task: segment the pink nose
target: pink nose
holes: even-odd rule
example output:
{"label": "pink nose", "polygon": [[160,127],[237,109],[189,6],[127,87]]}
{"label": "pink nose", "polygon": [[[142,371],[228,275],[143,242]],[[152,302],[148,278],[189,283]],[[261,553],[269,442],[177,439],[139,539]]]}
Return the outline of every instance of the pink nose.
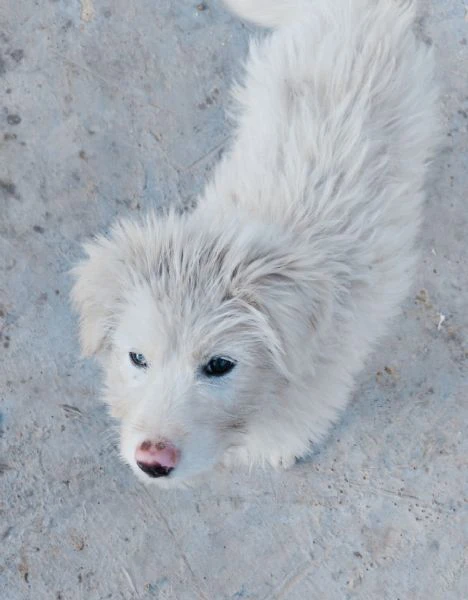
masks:
{"label": "pink nose", "polygon": [[156,477],[167,476],[175,468],[179,461],[180,457],[180,451],[170,442],[165,440],[157,443],[149,441],[144,441],[137,449],[135,453],[135,459],[140,469],[151,477]]}

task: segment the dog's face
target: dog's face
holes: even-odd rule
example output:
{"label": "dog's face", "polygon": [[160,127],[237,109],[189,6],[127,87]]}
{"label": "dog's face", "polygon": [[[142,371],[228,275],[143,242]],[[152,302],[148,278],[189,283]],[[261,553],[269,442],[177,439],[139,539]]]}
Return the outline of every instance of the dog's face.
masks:
{"label": "dog's face", "polygon": [[301,341],[317,328],[318,320],[324,316],[327,286],[297,249],[276,234],[256,226],[241,227],[233,221],[228,227],[194,217],[171,217],[161,220],[152,219],[141,225],[127,224],[116,227],[110,237],[101,239],[87,247],[88,259],[77,268],[73,299],[81,317],[81,338],[85,354],[97,354],[106,374],[105,399],[121,426],[121,455],[143,481],[165,485],[182,482],[213,467],[228,450],[249,446],[248,440],[278,409],[278,397],[290,384],[300,363]]}

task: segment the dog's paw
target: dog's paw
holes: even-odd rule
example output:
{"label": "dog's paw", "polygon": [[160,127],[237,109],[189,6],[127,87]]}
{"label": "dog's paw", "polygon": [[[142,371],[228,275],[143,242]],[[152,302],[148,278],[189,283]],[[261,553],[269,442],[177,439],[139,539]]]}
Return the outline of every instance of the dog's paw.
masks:
{"label": "dog's paw", "polygon": [[273,455],[268,458],[267,461],[271,466],[278,470],[286,470],[290,468],[295,464],[296,460],[296,456],[292,454],[293,455]]}
{"label": "dog's paw", "polygon": [[259,465],[265,467],[270,466],[277,470],[286,470],[294,466],[297,457],[293,454],[279,454],[263,455],[253,456],[246,448],[239,447],[229,450],[224,456],[222,462],[222,466],[229,468],[241,465],[246,465],[250,467],[255,465]]}
{"label": "dog's paw", "polygon": [[246,448],[236,447],[237,448],[232,448],[225,453],[221,462],[223,466],[228,468],[235,467],[241,465],[252,465],[252,460]]}

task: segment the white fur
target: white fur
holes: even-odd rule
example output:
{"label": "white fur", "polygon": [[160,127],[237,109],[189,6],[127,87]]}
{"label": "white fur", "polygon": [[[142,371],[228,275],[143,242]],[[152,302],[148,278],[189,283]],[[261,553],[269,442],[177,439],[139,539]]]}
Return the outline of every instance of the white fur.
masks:
{"label": "white fur", "polygon": [[[135,446],[147,439],[170,438],[181,450],[181,463],[168,477],[153,480],[161,484],[184,481],[224,460],[288,466],[322,438],[346,404],[354,378],[375,341],[380,338],[407,293],[415,263],[414,243],[420,221],[425,172],[437,139],[436,92],[432,77],[433,61],[427,48],[415,39],[411,27],[414,14],[410,3],[390,0],[229,0],[229,5],[243,17],[278,29],[260,42],[252,42],[243,85],[236,87],[237,124],[233,146],[222,160],[196,209],[189,215],[149,216],[146,221],[117,223],[109,237],[100,237],[86,247],[88,257],[77,269],[72,299],[81,316],[81,339],[85,354],[98,354],[106,373],[105,399],[121,425],[122,456],[144,480],[151,481],[135,466]],[[236,359],[236,368],[223,378],[209,380],[199,369],[215,354]],[[144,353],[150,368],[141,371],[129,363],[129,351]]]}

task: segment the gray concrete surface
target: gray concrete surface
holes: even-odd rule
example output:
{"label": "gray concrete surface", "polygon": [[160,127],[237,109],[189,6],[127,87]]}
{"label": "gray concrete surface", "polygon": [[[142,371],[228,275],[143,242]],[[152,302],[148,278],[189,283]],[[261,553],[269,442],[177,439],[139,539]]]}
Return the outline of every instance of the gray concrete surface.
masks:
{"label": "gray concrete surface", "polygon": [[0,333],[0,408],[1,412],[0,501],[0,596],[1,600],[46,599],[285,600],[462,600],[468,598],[467,543],[467,343],[468,15],[463,0],[425,0],[418,26],[426,43],[434,45],[441,84],[445,140],[433,170],[422,241],[422,261],[414,291],[401,316],[364,371],[349,409],[324,446],[287,473],[219,471],[200,488],[167,492],[144,488],[118,460],[109,419],[97,398],[100,384],[96,366],[79,359],[75,320],[67,303],[70,281],[66,272],[80,254],[79,243],[97,230],[105,230],[117,215],[133,214],[171,202],[189,208],[229,139],[229,126],[223,115],[229,83],[245,53],[248,30],[228,15],[218,2],[155,0],[45,0],[34,2],[4,0],[0,5]]}

